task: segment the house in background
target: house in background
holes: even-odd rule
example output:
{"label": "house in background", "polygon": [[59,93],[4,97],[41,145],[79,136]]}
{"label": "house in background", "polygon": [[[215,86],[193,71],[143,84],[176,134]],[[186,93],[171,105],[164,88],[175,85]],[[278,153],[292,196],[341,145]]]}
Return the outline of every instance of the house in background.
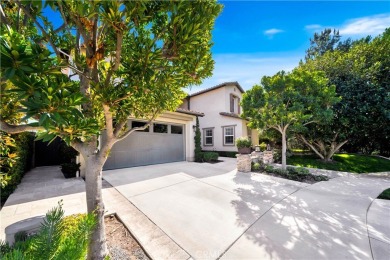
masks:
{"label": "house in background", "polygon": [[199,118],[199,123],[202,136],[202,149],[206,151],[237,151],[237,147],[235,145],[235,139],[244,136],[249,136],[252,141],[252,145],[258,145],[258,132],[259,131],[247,128],[248,121],[243,119],[240,117],[241,111],[240,102],[244,91],[238,82],[226,82],[210,88],[209,88],[187,96],[180,108],[202,112],[204,116]]}

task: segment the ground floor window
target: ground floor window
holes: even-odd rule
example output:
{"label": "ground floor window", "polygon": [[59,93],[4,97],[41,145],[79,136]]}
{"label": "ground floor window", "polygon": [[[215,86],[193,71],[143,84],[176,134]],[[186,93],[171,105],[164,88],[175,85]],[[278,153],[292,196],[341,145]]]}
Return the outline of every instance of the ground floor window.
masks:
{"label": "ground floor window", "polygon": [[227,127],[223,127],[223,139],[224,145],[234,145],[235,134],[234,130],[234,126],[225,126]]}
{"label": "ground floor window", "polygon": [[214,136],[213,133],[213,129],[211,128],[209,129],[205,129],[203,130],[204,134],[203,137],[204,135],[204,145],[207,146],[212,146],[213,144],[213,140]]}

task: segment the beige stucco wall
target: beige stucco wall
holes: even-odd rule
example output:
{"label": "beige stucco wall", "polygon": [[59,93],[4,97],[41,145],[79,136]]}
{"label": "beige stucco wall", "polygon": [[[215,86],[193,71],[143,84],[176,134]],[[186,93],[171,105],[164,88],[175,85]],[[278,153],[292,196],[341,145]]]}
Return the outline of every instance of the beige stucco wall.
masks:
{"label": "beige stucco wall", "polygon": [[[236,86],[233,85],[222,87],[190,98],[190,109],[204,113],[205,116],[199,118],[200,126],[202,137],[202,150],[219,151],[237,151],[236,145],[228,146],[223,145],[223,126],[235,126],[235,138],[243,136],[247,136],[246,124],[244,120],[236,118],[220,115],[220,112],[230,112],[230,94],[232,93],[241,99],[242,94]],[[203,131],[206,128],[214,128],[214,142],[212,146],[204,146]]]}

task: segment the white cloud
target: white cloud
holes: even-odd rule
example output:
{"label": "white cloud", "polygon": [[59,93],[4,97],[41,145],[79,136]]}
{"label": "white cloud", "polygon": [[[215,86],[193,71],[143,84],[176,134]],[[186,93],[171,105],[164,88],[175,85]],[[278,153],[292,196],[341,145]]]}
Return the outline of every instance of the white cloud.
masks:
{"label": "white cloud", "polygon": [[214,55],[215,65],[213,76],[210,78],[205,80],[201,86],[192,86],[187,92],[192,93],[223,83],[223,82],[238,81],[245,90],[250,89],[253,85],[258,84],[263,76],[271,76],[281,70],[290,71],[297,66],[302,56],[294,53],[274,53],[272,54],[264,53],[246,54],[220,54]]}
{"label": "white cloud", "polygon": [[383,33],[386,28],[390,27],[390,13],[386,14],[382,14],[351,19],[340,25],[328,25],[324,26],[319,24],[314,24],[306,25],[305,28],[307,31],[314,32],[319,32],[325,29],[325,28],[329,28],[339,30],[340,35],[355,38],[352,36],[361,37],[369,35],[374,36]]}
{"label": "white cloud", "polygon": [[309,24],[311,25],[306,25],[305,28],[307,30],[314,30],[321,29],[322,27],[321,25],[317,24]]}
{"label": "white cloud", "polygon": [[383,32],[386,28],[390,27],[390,13],[386,14],[383,14],[371,16],[364,17],[348,20],[340,29],[340,35],[377,35]]}
{"label": "white cloud", "polygon": [[266,30],[265,29],[264,34],[270,38],[271,38],[275,35],[279,33],[285,32],[284,31],[280,29],[273,28],[271,29]]}

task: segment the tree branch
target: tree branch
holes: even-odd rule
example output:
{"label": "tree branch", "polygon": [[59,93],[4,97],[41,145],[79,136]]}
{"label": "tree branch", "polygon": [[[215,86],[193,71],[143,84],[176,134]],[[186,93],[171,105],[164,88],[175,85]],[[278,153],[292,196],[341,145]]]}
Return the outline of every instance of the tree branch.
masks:
{"label": "tree branch", "polygon": [[103,104],[103,109],[106,123],[106,127],[107,137],[111,139],[111,138],[115,136],[113,136],[113,119],[111,111],[110,113],[110,108],[107,104]]}
{"label": "tree branch", "polygon": [[305,136],[299,135],[296,136],[302,141],[311,149],[322,159],[324,159],[324,156],[311,144],[303,137]]}
{"label": "tree branch", "polygon": [[1,130],[10,134],[13,134],[25,132],[31,132],[35,131],[44,130],[44,128],[40,126],[21,125],[11,125],[2,120],[0,120],[0,130]]}
{"label": "tree branch", "polygon": [[121,60],[121,56],[123,39],[123,33],[122,31],[118,31],[116,35],[117,35],[116,50],[115,61],[114,65],[110,71],[108,73],[104,84],[106,88],[107,87],[111,79],[113,73],[119,69],[120,64]]}
{"label": "tree branch", "polygon": [[32,14],[23,6],[19,0],[15,0],[15,1],[22,10],[24,11],[25,15],[29,17],[36,25],[42,33],[45,38],[53,49],[58,59],[61,59],[60,53],[50,37],[50,36],[45,30],[38,22]]}
{"label": "tree branch", "polygon": [[0,14],[1,22],[7,26],[8,31],[12,30],[11,29],[11,24],[7,17],[6,16],[1,5],[0,6]]}

